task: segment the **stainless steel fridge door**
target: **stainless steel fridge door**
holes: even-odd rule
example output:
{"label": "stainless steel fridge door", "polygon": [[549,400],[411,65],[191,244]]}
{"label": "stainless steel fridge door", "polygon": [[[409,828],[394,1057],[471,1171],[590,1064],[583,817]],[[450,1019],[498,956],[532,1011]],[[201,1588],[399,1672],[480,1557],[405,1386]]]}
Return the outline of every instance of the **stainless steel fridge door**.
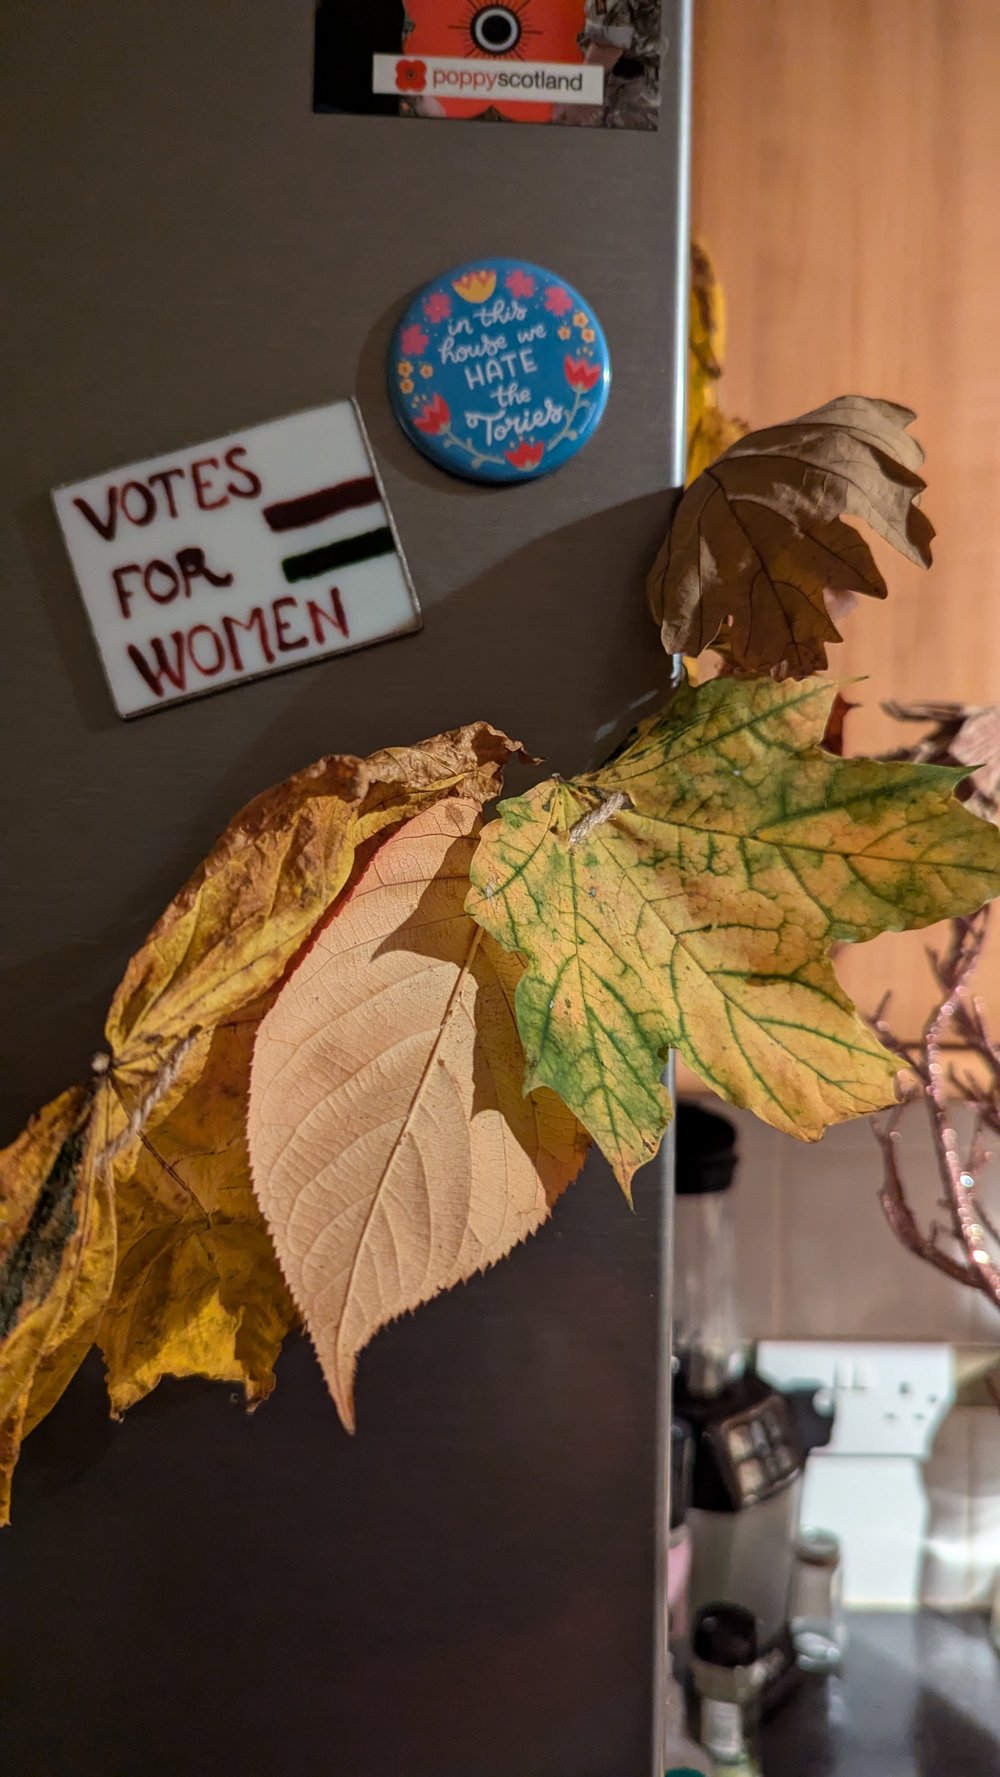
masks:
{"label": "stainless steel fridge door", "polygon": [[[667,0],[662,123],[655,133],[313,115],[310,0],[101,0],[6,0],[1,103],[14,140],[3,171],[10,222],[2,472],[5,649],[2,932],[6,1033],[0,1139],[11,1139],[30,1110],[85,1073],[127,955],[239,804],[317,755],[412,740],[481,716],[507,729],[559,771],[594,763],[667,690],[668,666],[643,603],[642,576],[662,535],[682,459],[687,23],[685,0]],[[0,1555],[0,1767],[24,1777],[272,1777],[333,1771],[356,1777],[646,1777],[654,1773],[660,1324],[664,1271],[657,1168],[639,1180],[634,1215],[595,1159],[542,1233],[497,1269],[381,1334],[360,1364],[358,1436],[342,1432],[305,1339],[290,1339],[273,1399],[251,1419],[222,1387],[166,1381],[119,1426],[108,1420],[96,1357],[26,1446]],[[49,503],[49,488],[158,452],[353,393],[359,398],[424,611],[423,632],[124,724],[114,715]],[[590,297],[608,333],[615,379],[605,423],[585,451],[556,477],[497,492],[448,478],[411,450],[388,413],[383,353],[406,295],[444,267],[487,252],[521,256],[552,268]]]}

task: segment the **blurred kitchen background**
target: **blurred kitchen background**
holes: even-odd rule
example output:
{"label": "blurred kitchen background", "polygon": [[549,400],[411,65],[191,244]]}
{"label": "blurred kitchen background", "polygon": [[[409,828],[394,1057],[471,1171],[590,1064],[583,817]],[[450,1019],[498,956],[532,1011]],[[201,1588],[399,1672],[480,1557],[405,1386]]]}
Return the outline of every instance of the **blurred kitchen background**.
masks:
{"label": "blurred kitchen background", "polygon": [[[865,600],[844,620],[845,646],[831,650],[831,671],[853,678],[845,751],[886,751],[914,739],[881,711],[882,701],[1000,704],[1000,204],[1000,3],[989,0],[695,0],[692,224],[710,251],[728,307],[720,407],[756,427],[789,419],[842,393],[884,396],[916,409],[914,431],[927,449],[925,506],[939,532],[929,574],[875,549],[891,591],[886,603]],[[730,1589],[762,1621],[766,1578],[743,1567],[736,1517],[754,1518],[757,1549],[782,1546],[774,1501],[784,1487],[802,1486],[801,1524],[833,1533],[834,1590],[848,1605],[924,1625],[944,1612],[964,1641],[916,1644],[913,1629],[862,1631],[848,1694],[858,1703],[859,1667],[895,1646],[902,1667],[950,1673],[963,1668],[971,1685],[960,1712],[937,1737],[925,1705],[909,1703],[912,1764],[883,1724],[883,1772],[995,1769],[1000,1761],[999,1675],[987,1630],[1000,1579],[1000,1310],[908,1253],[888,1228],[878,1200],[884,1159],[868,1122],[845,1125],[814,1145],[800,1144],[713,1100],[690,1074],[680,1080],[690,1103],[727,1118],[739,1160],[724,1194],[692,1126],[680,1142],[677,1259],[680,1363],[689,1336],[723,1352],[730,1338],[749,1340],[761,1393],[696,1428],[693,1607],[729,1567]],[[893,1030],[915,1042],[935,1001],[924,948],[948,937],[938,930],[883,939],[838,957],[838,974],[866,1014],[889,992]],[[912,1207],[924,1229],[946,1219],[928,1118],[918,1103],[901,1119],[898,1155]],[[801,1481],[784,1481],[781,1417],[769,1418],[767,1384],[798,1392],[820,1410],[797,1434],[816,1441]],[[974,985],[1000,1036],[1000,919],[995,919]],[[1000,1211],[1000,1160],[991,1160],[980,1204]],[[808,1771],[875,1769],[836,1761],[825,1739]],[[698,1299],[698,1251],[711,1252],[712,1295]],[[678,1410],[711,1419],[680,1375]],[[870,1755],[879,1710],[874,1686],[870,1731],[853,1728]],[[696,1510],[701,1503],[733,1512],[733,1524]],[[964,1107],[955,1116],[960,1139],[971,1125]]]}

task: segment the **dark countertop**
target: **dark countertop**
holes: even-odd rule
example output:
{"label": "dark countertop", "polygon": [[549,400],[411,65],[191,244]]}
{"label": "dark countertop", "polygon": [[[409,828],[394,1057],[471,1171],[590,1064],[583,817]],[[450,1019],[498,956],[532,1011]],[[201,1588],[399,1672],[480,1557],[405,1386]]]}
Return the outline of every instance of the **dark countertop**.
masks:
{"label": "dark countertop", "polygon": [[970,1613],[954,1614],[851,1613],[843,1677],[832,1681],[804,1678],[799,1689],[764,1727],[763,1752],[766,1777],[996,1777],[1000,1769],[1000,1657],[991,1644],[985,1617]]}

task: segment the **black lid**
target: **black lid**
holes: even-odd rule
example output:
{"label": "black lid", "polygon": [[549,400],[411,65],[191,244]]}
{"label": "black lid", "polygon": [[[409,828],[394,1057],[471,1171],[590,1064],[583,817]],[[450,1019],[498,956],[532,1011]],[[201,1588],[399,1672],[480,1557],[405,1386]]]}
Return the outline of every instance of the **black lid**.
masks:
{"label": "black lid", "polygon": [[676,1193],[682,1196],[721,1192],[730,1188],[737,1167],[736,1128],[728,1119],[705,1109],[698,1103],[683,1099],[678,1101],[676,1115]]}
{"label": "black lid", "polygon": [[698,1612],[694,1631],[693,1650],[696,1657],[706,1663],[729,1669],[751,1666],[757,1658],[757,1626],[754,1614],[742,1607],[727,1603],[709,1604]]}
{"label": "black lid", "polygon": [[690,1427],[683,1419],[673,1418],[671,1425],[670,1523],[671,1531],[681,1527],[685,1522],[691,1503],[694,1445],[693,1435]]}

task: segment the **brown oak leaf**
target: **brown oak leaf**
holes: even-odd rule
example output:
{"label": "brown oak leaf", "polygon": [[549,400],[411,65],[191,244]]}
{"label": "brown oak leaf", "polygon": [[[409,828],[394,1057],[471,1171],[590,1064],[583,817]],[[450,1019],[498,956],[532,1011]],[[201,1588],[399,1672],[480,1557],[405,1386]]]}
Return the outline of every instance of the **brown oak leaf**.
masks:
{"label": "brown oak leaf", "polygon": [[832,595],[859,593],[882,599],[887,589],[867,543],[844,519],[859,518],[913,562],[929,566],[933,526],[916,502],[925,485],[918,471],[924,452],[906,430],[914,413],[887,401],[849,395],[787,423],[747,434],[700,474],[683,495],[648,581],[649,600],[666,650],[695,656],[708,646],[720,646],[739,672],[801,678],[826,666],[826,644],[840,640]]}

